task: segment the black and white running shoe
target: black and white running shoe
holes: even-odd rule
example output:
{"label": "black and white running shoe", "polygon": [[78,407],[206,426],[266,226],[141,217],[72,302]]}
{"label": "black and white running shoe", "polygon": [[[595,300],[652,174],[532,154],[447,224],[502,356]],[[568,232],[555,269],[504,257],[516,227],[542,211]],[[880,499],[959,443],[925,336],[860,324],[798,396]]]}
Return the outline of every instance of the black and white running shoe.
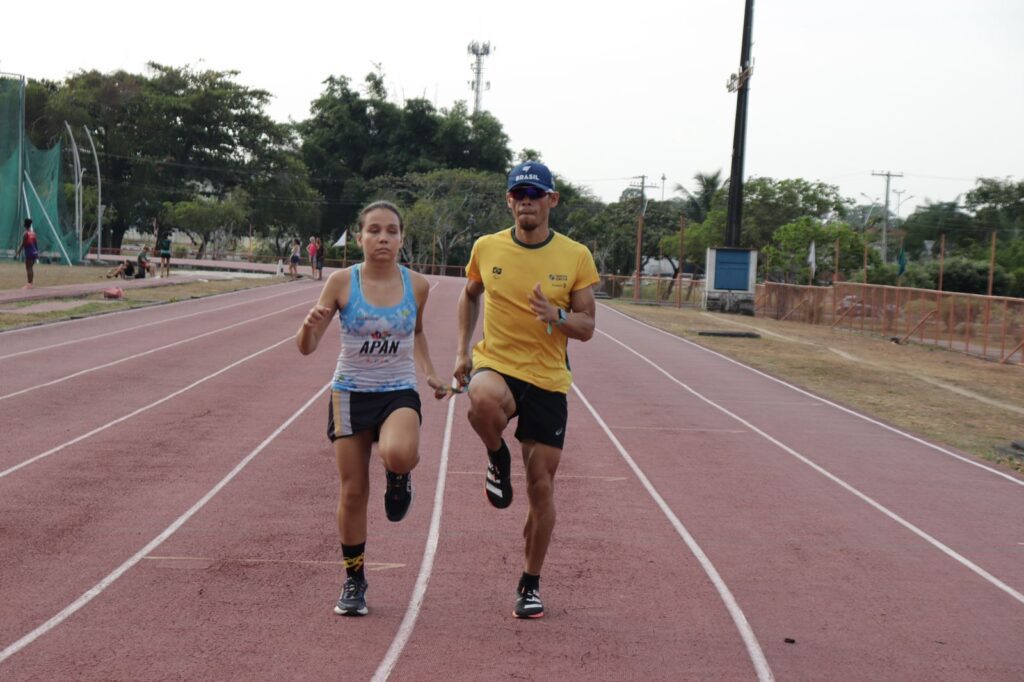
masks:
{"label": "black and white running shoe", "polygon": [[507,445],[502,441],[500,450],[494,455],[488,452],[489,463],[487,468],[486,481],[486,492],[487,498],[492,506],[501,509],[507,508],[512,502],[513,492],[510,479],[511,459]]}
{"label": "black and white running shoe", "polygon": [[365,594],[368,584],[365,580],[358,580],[350,576],[346,580],[344,584],[342,593],[338,600],[334,610],[334,614],[349,616],[362,616],[367,614],[368,610],[365,599]]}
{"label": "black and white running shoe", "polygon": [[543,617],[544,613],[543,605],[539,595],[539,589],[534,588],[522,590],[517,593],[517,598],[515,603],[514,614],[515,618],[539,618]]}
{"label": "black and white running shoe", "polygon": [[390,522],[399,522],[404,518],[411,504],[413,493],[411,478],[411,474],[397,474],[386,471],[386,488],[384,501],[386,516]]}

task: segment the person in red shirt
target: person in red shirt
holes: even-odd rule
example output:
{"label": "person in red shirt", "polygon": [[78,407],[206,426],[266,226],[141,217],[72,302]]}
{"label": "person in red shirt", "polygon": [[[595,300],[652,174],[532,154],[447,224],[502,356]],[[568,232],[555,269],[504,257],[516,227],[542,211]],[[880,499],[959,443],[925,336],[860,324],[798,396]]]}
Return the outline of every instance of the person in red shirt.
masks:
{"label": "person in red shirt", "polygon": [[38,258],[38,243],[36,234],[32,227],[32,219],[27,217],[24,221],[25,231],[20,245],[16,251],[15,258],[19,257],[24,250],[27,284],[22,288],[33,288],[34,284],[34,265]]}

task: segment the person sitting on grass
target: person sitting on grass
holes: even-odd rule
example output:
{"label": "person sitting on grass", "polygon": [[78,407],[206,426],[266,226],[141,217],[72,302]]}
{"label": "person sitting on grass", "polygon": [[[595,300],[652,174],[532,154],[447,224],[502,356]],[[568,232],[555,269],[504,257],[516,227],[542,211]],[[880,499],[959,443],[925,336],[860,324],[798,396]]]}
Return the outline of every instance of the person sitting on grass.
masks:
{"label": "person sitting on grass", "polygon": [[133,262],[126,259],[123,263],[107,271],[106,276],[108,278],[117,278],[130,279],[134,277],[136,268]]}
{"label": "person sitting on grass", "polygon": [[144,246],[137,258],[138,262],[136,278],[144,278],[148,275],[154,277],[156,273],[155,265],[151,261],[149,255],[149,246]]}

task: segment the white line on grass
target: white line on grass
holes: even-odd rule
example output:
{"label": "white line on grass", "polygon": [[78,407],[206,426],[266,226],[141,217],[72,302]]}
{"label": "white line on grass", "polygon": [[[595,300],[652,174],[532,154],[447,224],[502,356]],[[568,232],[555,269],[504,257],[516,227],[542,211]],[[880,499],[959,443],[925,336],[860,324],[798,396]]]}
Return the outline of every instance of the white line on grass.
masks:
{"label": "white line on grass", "polygon": [[0,472],[0,479],[35,462],[58,452],[68,447],[153,408],[253,358],[294,339],[294,335],[290,335],[284,339],[234,362],[213,373],[206,376],[160,399],[123,416],[111,421],[84,434]]}
{"label": "white line on grass", "polygon": [[408,608],[393,640],[372,678],[372,682],[383,682],[388,679],[410,637],[422,606],[431,575],[439,541],[440,527],[455,406],[457,396],[453,395],[449,400],[448,410],[439,466],[438,480],[434,497],[434,505],[426,544],[420,568]]}
{"label": "white line on grass", "polygon": [[708,557],[696,541],[617,438],[606,423],[577,386],[573,384],[572,389],[582,401],[641,483],[669,521],[697,560],[715,587],[726,607],[744,643],[759,680],[765,682],[774,679],[766,658],[748,621],[733,595]]}
{"label": "white line on grass", "polygon": [[994,586],[1003,591],[1024,605],[1024,594],[1014,589],[957,552],[853,486],[746,420],[706,397],[672,375],[653,361],[624,343],[604,332],[599,332],[604,336],[640,358],[666,377],[703,402],[735,420],[835,483],[967,568]]}
{"label": "white line on grass", "polygon": [[[252,303],[262,302],[294,293],[297,289],[291,289],[284,292],[261,298],[257,298],[223,306],[172,317],[104,333],[34,348],[5,355],[0,355],[0,360],[2,360],[61,347],[81,342],[89,341],[157,325],[180,320],[209,313],[216,312]],[[149,308],[136,308],[131,311],[144,310]],[[38,330],[40,326],[28,328]],[[194,302],[193,298],[186,302]]]}
{"label": "white line on grass", "polygon": [[250,463],[263,449],[273,441],[307,409],[324,394],[329,387],[329,382],[321,389],[259,445],[244,458],[219,482],[196,503],[149,543],[73,602],[47,621],[5,648],[0,654],[0,662],[2,662],[57,626],[87,604],[160,545],[201,509]]}
{"label": "white line on grass", "polygon": [[1024,481],[963,456],[877,420],[807,391],[733,359],[729,357],[632,317],[610,307],[602,304],[602,307],[623,317],[637,324],[648,328],[699,350],[713,355],[756,374],[820,402],[906,438],[931,449],[996,475],[1020,486],[1024,486]]}
{"label": "white line on grass", "polygon": [[309,305],[309,303],[304,301],[260,316],[254,317],[223,327],[129,356],[101,365],[76,372],[54,380],[32,386],[4,395],[0,396],[0,401],[63,382],[86,374],[113,366],[154,353],[193,341],[282,313],[297,307]]}

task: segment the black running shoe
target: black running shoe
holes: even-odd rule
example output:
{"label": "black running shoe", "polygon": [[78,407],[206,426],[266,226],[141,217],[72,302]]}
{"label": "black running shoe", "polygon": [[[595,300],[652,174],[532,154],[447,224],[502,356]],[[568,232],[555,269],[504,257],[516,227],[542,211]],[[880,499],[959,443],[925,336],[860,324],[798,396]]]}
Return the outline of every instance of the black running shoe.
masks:
{"label": "black running shoe", "polygon": [[346,580],[344,584],[342,593],[338,600],[334,610],[334,614],[349,616],[362,616],[367,614],[368,610],[365,599],[365,594],[368,584],[365,580],[358,580],[350,576]]}
{"label": "black running shoe", "polygon": [[486,481],[486,495],[491,505],[500,509],[506,508],[512,503],[513,493],[510,477],[511,461],[510,454],[506,443],[502,441],[500,449],[496,454],[492,454],[488,451],[489,464],[487,468]]}
{"label": "black running shoe", "polygon": [[397,474],[386,471],[386,488],[384,500],[386,515],[390,522],[399,522],[404,518],[411,504],[413,493],[411,478],[411,474]]}
{"label": "black running shoe", "polygon": [[543,617],[544,613],[543,605],[540,598],[538,587],[517,592],[517,597],[514,609],[514,616],[517,618],[539,618]]}

